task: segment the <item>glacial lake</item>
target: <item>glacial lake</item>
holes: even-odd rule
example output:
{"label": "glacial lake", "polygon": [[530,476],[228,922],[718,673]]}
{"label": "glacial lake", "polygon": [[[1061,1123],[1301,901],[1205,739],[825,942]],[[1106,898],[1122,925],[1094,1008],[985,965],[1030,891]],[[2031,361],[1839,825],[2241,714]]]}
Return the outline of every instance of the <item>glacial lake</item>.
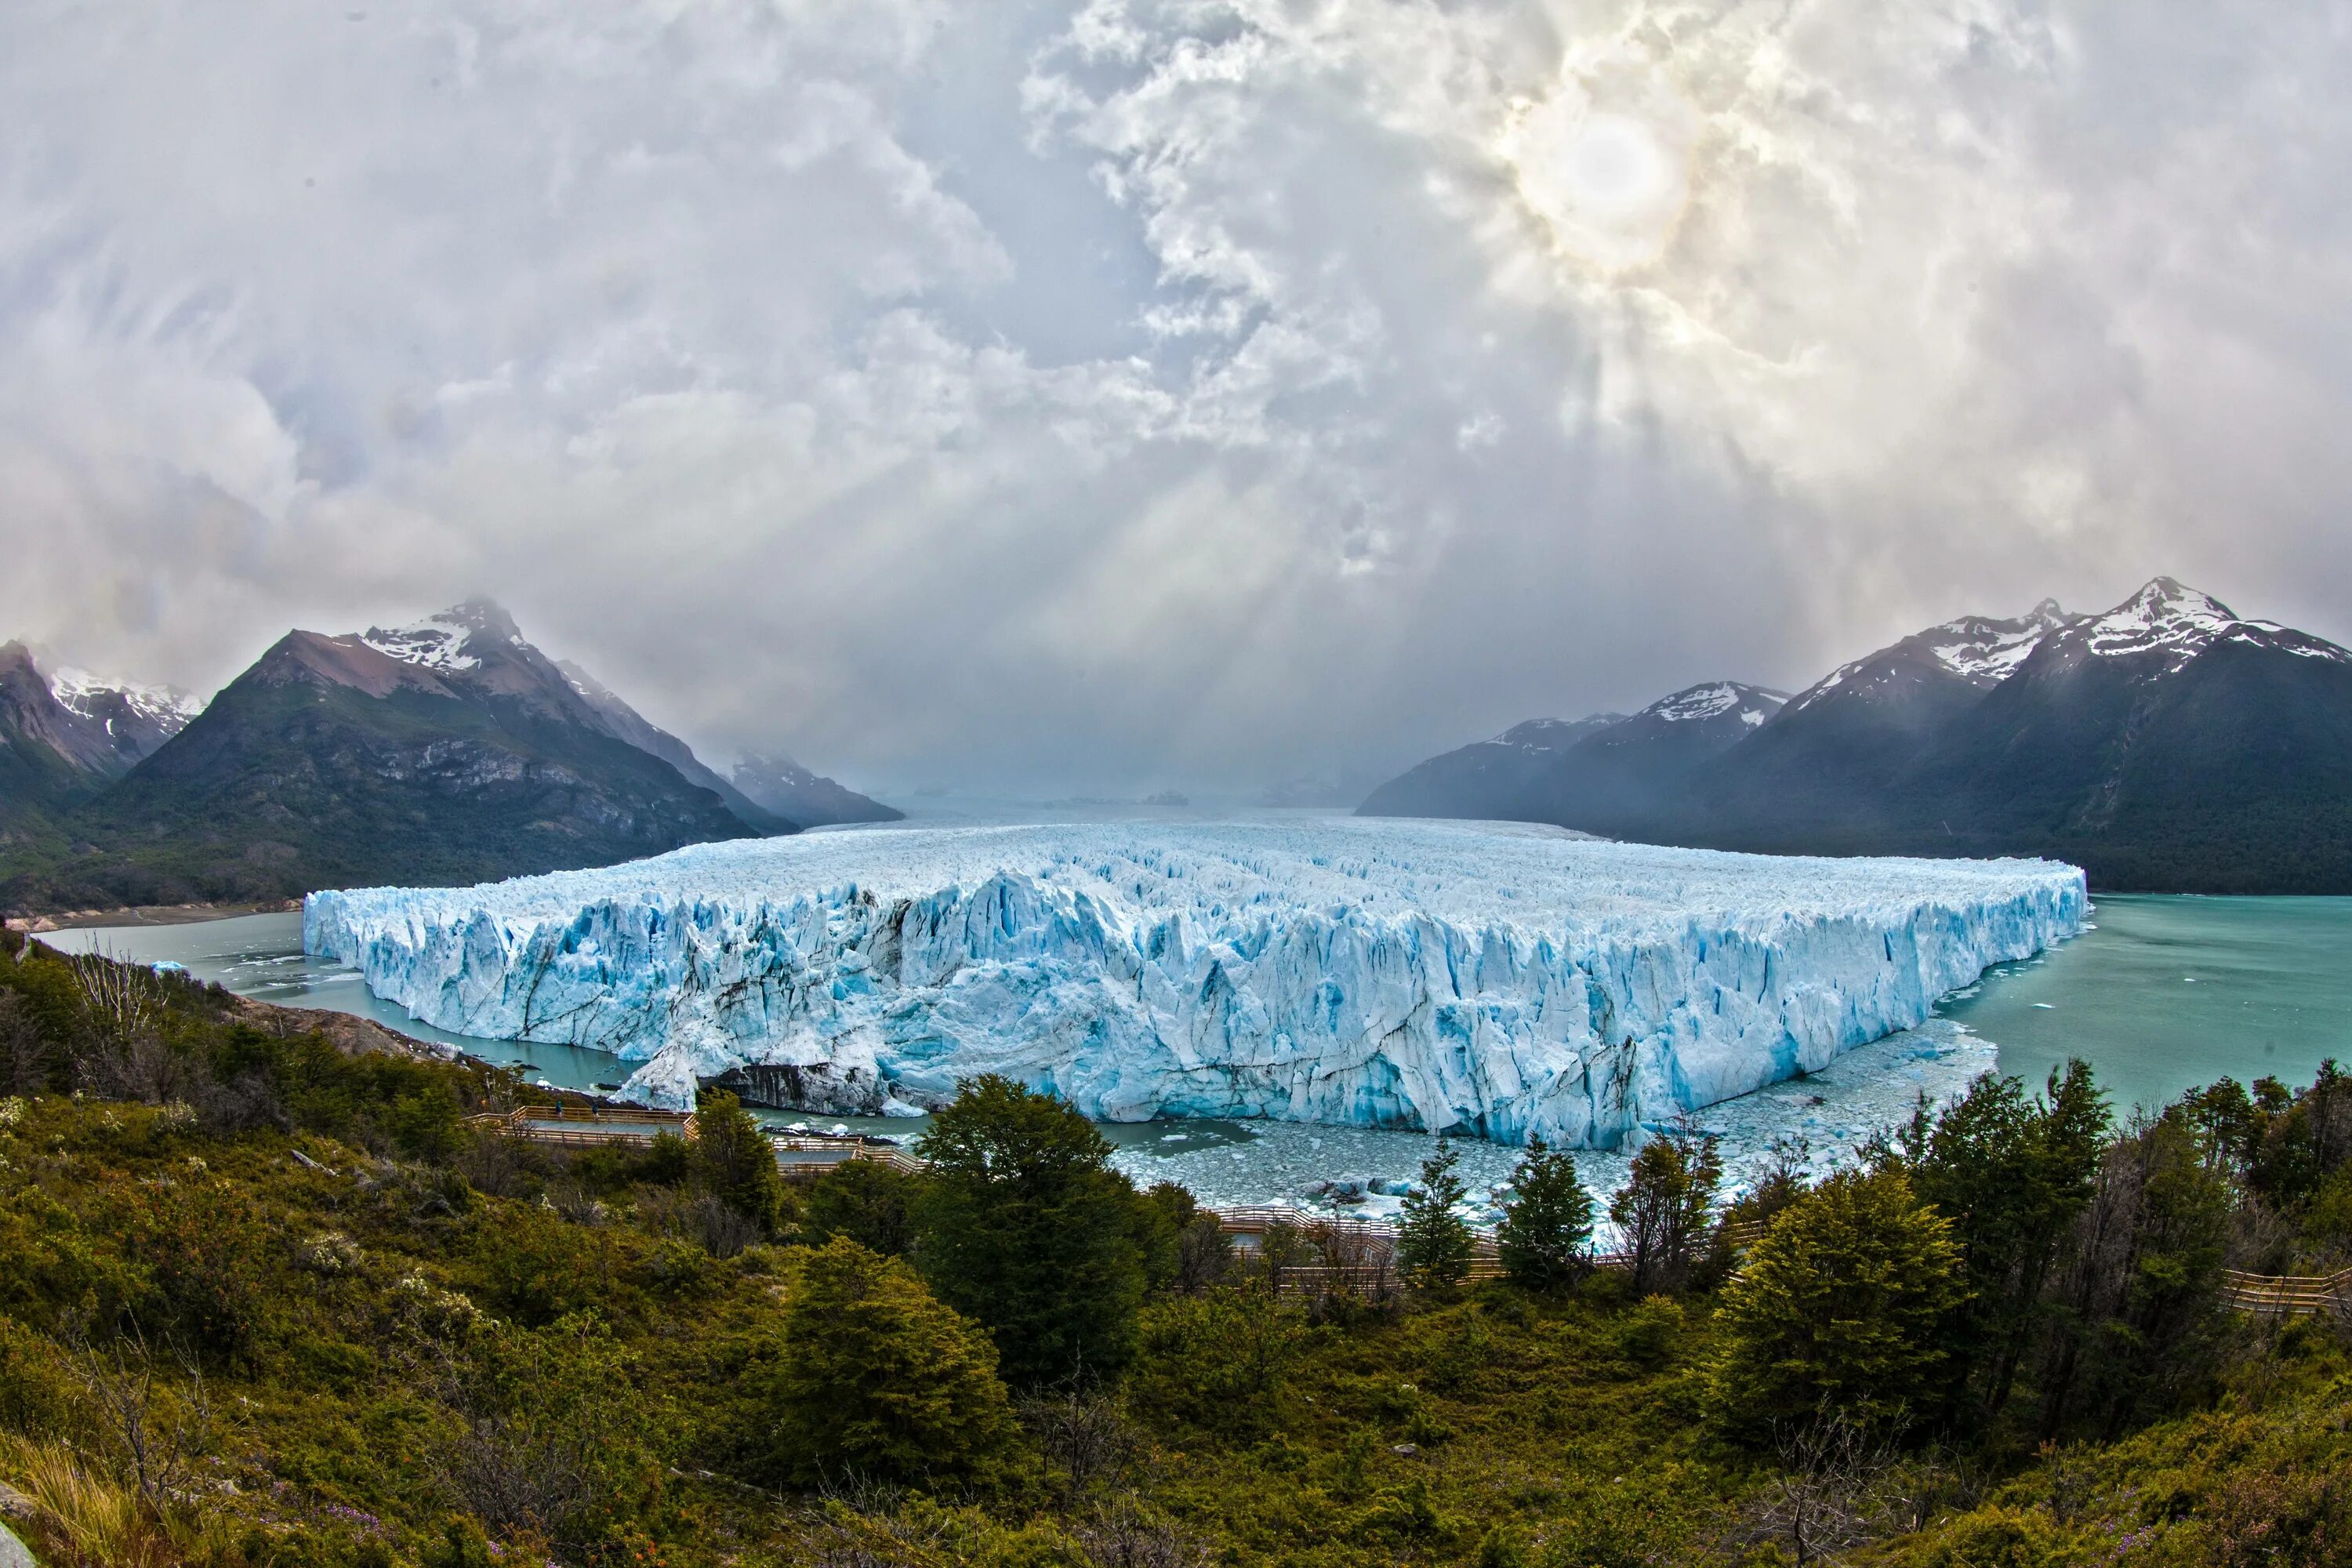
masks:
{"label": "glacial lake", "polygon": [[[2092,930],[2048,954],[1997,969],[1944,1003],[1927,1024],[1843,1056],[1826,1071],[1708,1109],[1698,1121],[1722,1136],[1734,1181],[1752,1171],[1776,1140],[1803,1142],[1817,1170],[1846,1156],[1875,1130],[1905,1117],[1920,1094],[1941,1100],[1994,1068],[2037,1083],[2071,1055],[2091,1061],[2119,1110],[2160,1104],[2221,1075],[2306,1082],[2323,1058],[2352,1058],[2352,899],[2277,899],[2107,895],[2096,899]],[[101,951],[139,963],[177,963],[195,976],[270,1003],[353,1012],[416,1036],[439,1039],[557,1087],[584,1089],[620,1082],[629,1068],[604,1051],[466,1038],[431,1029],[366,992],[355,970],[300,952],[300,915],[289,911],[189,924],[108,927],[45,933],[41,939],[66,952]],[[1211,1120],[1102,1125],[1121,1167],[1140,1182],[1180,1181],[1210,1204],[1297,1202],[1312,1184],[1342,1179],[1410,1179],[1431,1145],[1420,1133]],[[1508,1175],[1515,1151],[1465,1143],[1461,1168],[1476,1199]],[[1623,1181],[1623,1155],[1579,1153],[1588,1184],[1603,1193]],[[912,1139],[923,1121],[806,1118],[807,1121]],[[1395,1201],[1374,1196],[1351,1208],[1375,1215],[1393,1211]],[[805,1119],[763,1112],[773,1125]]]}

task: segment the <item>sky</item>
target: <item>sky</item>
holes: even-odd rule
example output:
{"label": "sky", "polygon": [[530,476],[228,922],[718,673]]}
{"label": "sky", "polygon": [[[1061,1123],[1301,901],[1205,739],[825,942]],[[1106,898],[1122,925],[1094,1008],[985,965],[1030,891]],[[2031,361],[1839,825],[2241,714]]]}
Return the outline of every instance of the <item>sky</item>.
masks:
{"label": "sky", "polygon": [[2166,573],[2256,615],[2352,641],[2352,5],[1853,0],[1732,3],[1279,0],[212,0],[121,6],[12,0],[0,29],[0,629],[123,677],[216,689],[286,631],[394,625],[481,593],[713,759],[777,748],[860,785],[1109,793],[1381,774],[1528,717],[1629,709],[1706,679],[1801,688],[1843,660],[1955,614],[2105,607]]}

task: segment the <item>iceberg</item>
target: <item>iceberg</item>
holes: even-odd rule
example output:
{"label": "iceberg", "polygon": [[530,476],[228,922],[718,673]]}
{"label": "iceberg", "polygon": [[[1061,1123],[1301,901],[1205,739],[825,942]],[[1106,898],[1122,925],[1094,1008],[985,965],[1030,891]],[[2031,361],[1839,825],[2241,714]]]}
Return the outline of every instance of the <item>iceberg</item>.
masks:
{"label": "iceberg", "polygon": [[688,1105],[698,1084],[725,1075],[766,1102],[829,1114],[898,1114],[947,1103],[963,1078],[1002,1072],[1109,1121],[1190,1116],[1255,1117],[1612,1149],[1640,1129],[1826,1065],[1843,1052],[1926,1020],[1939,996],[2080,931],[2088,905],[2083,872],[2053,861],[1776,858],[1615,843],[1515,824],[1338,818],[1332,820],[887,828],[694,846],[644,861],[460,889],[374,889],[313,893],[304,903],[305,949],[356,966],[372,991],[439,1028],[479,1037],[604,1048],[636,1065],[623,1092],[654,1105]]}

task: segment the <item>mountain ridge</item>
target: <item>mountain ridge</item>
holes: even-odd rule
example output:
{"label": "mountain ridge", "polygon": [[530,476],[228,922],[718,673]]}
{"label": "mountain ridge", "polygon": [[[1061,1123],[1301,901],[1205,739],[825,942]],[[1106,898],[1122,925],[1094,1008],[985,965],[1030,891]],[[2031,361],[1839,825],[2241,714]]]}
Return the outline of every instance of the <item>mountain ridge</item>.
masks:
{"label": "mountain ridge", "polygon": [[[751,821],[729,804],[730,790],[677,742],[600,686],[601,702],[528,641],[499,605],[478,599],[406,626],[333,636],[298,628],[281,637],[182,729],[106,788],[71,805],[53,820],[45,856],[18,853],[1,864],[11,905],[49,907],[281,898],[325,887],[394,881],[467,882],[632,858],[691,843],[795,828],[745,801]],[[635,742],[672,749],[677,762]]]}
{"label": "mountain ridge", "polygon": [[[2045,854],[2075,861],[2109,890],[2352,892],[2352,651],[2290,626],[2241,616],[2218,599],[2161,576],[2100,615],[2070,614],[2048,599],[2021,617],[1963,616],[1926,629],[1840,667],[1677,778],[1668,770],[1637,771],[1613,797],[1596,796],[1588,759],[1555,758],[1525,790],[1515,816],[1628,838],[1775,853],[1980,855]],[[1574,750],[1631,743],[1619,725]],[[1381,815],[1379,791],[1360,810]],[[1464,809],[1412,815],[1479,815]]]}

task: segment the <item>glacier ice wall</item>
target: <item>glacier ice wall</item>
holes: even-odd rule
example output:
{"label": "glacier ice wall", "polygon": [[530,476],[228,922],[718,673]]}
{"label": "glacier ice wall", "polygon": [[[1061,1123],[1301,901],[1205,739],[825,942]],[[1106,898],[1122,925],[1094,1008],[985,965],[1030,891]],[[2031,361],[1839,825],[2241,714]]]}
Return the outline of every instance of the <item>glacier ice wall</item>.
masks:
{"label": "glacier ice wall", "polygon": [[323,891],[305,901],[305,947],[357,965],[373,991],[439,1027],[481,1037],[599,1047],[638,1063],[626,1091],[657,1104],[687,1104],[698,1081],[740,1068],[775,1100],[836,1114],[944,1104],[961,1078],[1002,1071],[1109,1121],[1210,1114],[1461,1131],[1505,1142],[1613,1147],[1625,1132],[1824,1065],[1842,1051],[1922,1021],[1940,994],[2079,931],[2087,908],[2082,872],[2050,861],[1778,858],[1601,842],[1514,825],[1334,818],[1318,821],[879,829],[693,847],[646,861],[464,889]]}

